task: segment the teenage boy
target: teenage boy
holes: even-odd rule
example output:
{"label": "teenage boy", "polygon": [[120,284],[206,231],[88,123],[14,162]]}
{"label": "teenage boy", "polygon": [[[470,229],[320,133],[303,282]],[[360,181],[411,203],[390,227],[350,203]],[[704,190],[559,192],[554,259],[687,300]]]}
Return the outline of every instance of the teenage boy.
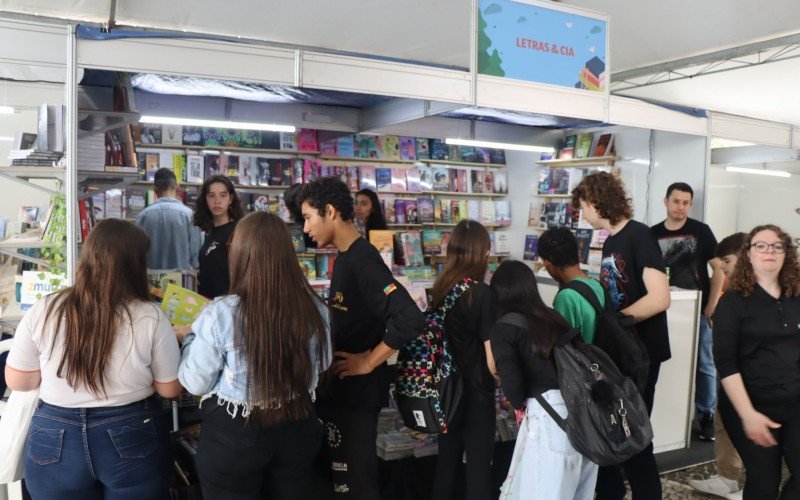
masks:
{"label": "teenage boy", "polygon": [[584,341],[588,343],[593,343],[596,331],[597,314],[591,304],[577,291],[564,288],[567,283],[574,280],[584,283],[592,289],[602,306],[605,307],[605,294],[601,284],[596,280],[590,279],[580,267],[577,241],[571,230],[564,228],[552,228],[541,234],[538,243],[538,252],[546,270],[554,280],[558,282],[560,289],[555,298],[553,304],[554,309],[574,328],[579,330]]}
{"label": "teenage boy", "polygon": [[[651,363],[648,379],[643,396],[648,412],[652,411],[655,389],[661,363],[671,357],[667,327],[666,311],[670,304],[669,284],[659,246],[649,227],[632,219],[632,209],[623,184],[617,176],[601,172],[583,178],[572,192],[572,203],[581,208],[584,218],[595,230],[604,229],[610,233],[603,246],[600,279],[609,292],[610,299],[617,310],[635,318],[636,330],[647,350]],[[662,490],[651,443],[646,449],[622,464],[630,484],[634,500],[643,499],[660,499]],[[623,499],[625,492],[623,477],[618,467],[601,467],[597,485],[598,499]]]}
{"label": "teenage boy", "polygon": [[[716,388],[717,384],[712,348],[713,343],[711,326],[709,321],[719,299],[724,277],[719,265],[719,259],[713,256],[717,242],[709,226],[688,216],[693,204],[693,190],[688,184],[681,182],[670,184],[667,190],[664,204],[667,210],[667,219],[651,227],[663,254],[670,285],[685,289],[702,290],[702,313],[700,320],[696,377],[695,407],[698,421],[700,425],[699,439],[706,441],[714,441],[714,416],[717,400]],[[709,264],[713,270],[711,279],[708,272]]]}
{"label": "teenage boy", "polygon": [[[695,489],[701,492],[733,500],[741,500],[742,492],[738,482],[743,468],[742,460],[732,443],[724,428],[721,419],[717,413],[714,420],[714,439],[715,458],[717,473],[704,480],[689,480],[689,485]],[[714,255],[719,261],[719,268],[727,281],[731,276],[738,260],[738,256],[746,241],[746,234],[739,232],[725,238],[715,247]]]}
{"label": "teenage boy", "polygon": [[422,313],[404,288],[394,278],[376,249],[359,234],[353,224],[354,205],[352,196],[346,184],[334,177],[326,177],[310,182],[301,193],[301,211],[305,220],[304,230],[321,248],[331,243],[339,250],[330,285],[331,329],[336,361],[321,382],[317,400],[317,409],[324,426],[323,446],[326,450],[332,472],[334,492],[361,500],[379,499],[377,454],[376,449],[377,419],[380,408],[387,403],[391,372],[386,360],[404,344],[417,337],[424,327]]}
{"label": "teenage boy", "polygon": [[161,168],[154,174],[154,190],[157,197],[156,202],[147,207],[138,214],[136,222],[150,238],[150,247],[148,253],[148,269],[179,269],[184,270],[198,267],[198,254],[203,242],[203,235],[200,229],[192,224],[193,211],[182,203],[177,196],[177,181],[172,169]]}

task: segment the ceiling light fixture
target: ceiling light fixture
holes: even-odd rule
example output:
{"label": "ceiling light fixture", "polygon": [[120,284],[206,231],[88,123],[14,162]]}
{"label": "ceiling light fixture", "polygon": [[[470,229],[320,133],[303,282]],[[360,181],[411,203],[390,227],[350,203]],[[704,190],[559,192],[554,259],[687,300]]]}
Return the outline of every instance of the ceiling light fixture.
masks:
{"label": "ceiling light fixture", "polygon": [[532,152],[553,153],[555,150],[551,147],[509,143],[487,141],[452,138],[448,138],[444,140],[446,144],[451,145],[482,147],[498,149],[513,150]]}
{"label": "ceiling light fixture", "polygon": [[13,142],[14,138],[15,137],[9,136],[0,136],[0,141],[2,141]]}
{"label": "ceiling light fixture", "polygon": [[13,114],[15,111],[13,107],[11,106],[4,105],[0,105],[0,114]]}
{"label": "ceiling light fixture", "polygon": [[139,121],[141,123],[148,123],[174,125],[180,125],[219,128],[253,130],[283,132],[287,132],[291,133],[296,131],[296,127],[289,125],[271,124],[247,122],[239,122],[219,120],[211,120],[144,115],[142,115]]}
{"label": "ceiling light fixture", "polygon": [[731,166],[727,166],[726,169],[727,172],[733,172],[751,174],[770,176],[789,178],[791,175],[789,172],[783,171],[760,169],[748,168]]}

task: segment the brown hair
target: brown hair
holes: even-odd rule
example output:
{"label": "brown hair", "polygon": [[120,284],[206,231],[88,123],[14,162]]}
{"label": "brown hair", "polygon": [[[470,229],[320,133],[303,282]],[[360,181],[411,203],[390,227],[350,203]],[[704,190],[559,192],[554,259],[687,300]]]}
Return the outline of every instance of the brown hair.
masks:
{"label": "brown hair", "polygon": [[770,230],[776,233],[785,247],[785,259],[778,277],[782,292],[786,297],[795,297],[800,296],[800,267],[796,250],[791,237],[778,226],[767,224],[756,227],[747,234],[740,252],[731,280],[731,288],[746,297],[750,295],[756,286],[756,279],[748,253],[753,237],[758,233],[765,230]]}
{"label": "brown hair", "polygon": [[600,172],[592,175],[585,176],[581,181],[572,191],[572,202],[574,207],[579,207],[581,199],[595,207],[601,218],[608,219],[613,226],[622,220],[632,218],[633,212],[631,206],[631,200],[627,198],[623,183],[617,176],[604,172]]}
{"label": "brown hair", "polygon": [[224,184],[231,199],[231,203],[228,209],[228,214],[232,222],[238,221],[244,214],[240,198],[236,191],[233,183],[228,177],[221,175],[215,175],[206,179],[202,185],[197,199],[195,203],[195,210],[192,223],[206,233],[210,233],[214,227],[214,221],[213,216],[207,202],[206,198],[212,184],[219,183]]}
{"label": "brown hair", "polygon": [[246,216],[238,223],[234,232],[229,255],[231,292],[239,297],[238,318],[234,333],[235,342],[247,367],[248,379],[248,394],[254,407],[254,412],[263,423],[274,423],[286,420],[296,420],[308,415],[310,408],[308,393],[314,370],[309,349],[311,339],[316,337],[318,348],[317,359],[321,361],[327,351],[325,323],[316,303],[318,299],[303,275],[294,251],[288,226],[276,215],[265,212],[254,212]]}
{"label": "brown hair", "polygon": [[57,375],[65,378],[71,388],[85,387],[96,397],[105,396],[107,362],[117,337],[118,330],[124,311],[132,324],[133,320],[127,307],[130,302],[148,300],[147,258],[150,242],[144,231],[132,222],[119,219],[106,219],[99,222],[91,231],[85,241],[73,286],[56,293],[47,308],[47,321],[54,317],[56,324],[53,347],[57,337],[61,337],[64,345],[63,354],[58,366]]}
{"label": "brown hair", "polygon": [[433,285],[433,305],[437,307],[442,303],[454,285],[467,276],[478,282],[483,282],[488,266],[488,254],[490,250],[490,239],[486,228],[474,220],[463,220],[457,224],[452,233],[447,248],[447,259],[441,272]]}

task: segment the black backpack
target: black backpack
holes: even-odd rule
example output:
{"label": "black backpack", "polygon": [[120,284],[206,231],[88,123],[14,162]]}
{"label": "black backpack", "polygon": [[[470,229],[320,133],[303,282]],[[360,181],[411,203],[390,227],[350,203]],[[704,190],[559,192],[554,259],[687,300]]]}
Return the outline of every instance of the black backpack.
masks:
{"label": "black backpack", "polygon": [[[573,329],[562,337],[552,352],[558,375],[559,387],[568,412],[567,419],[562,418],[539,393],[533,396],[566,434],[573,448],[591,461],[601,466],[615,465],[623,462],[645,449],[653,440],[653,432],[646,406],[634,383],[620,372],[605,352],[593,345],[583,342],[577,330]],[[524,315],[517,313],[508,313],[498,321],[527,329],[528,321]]]}
{"label": "black backpack", "polygon": [[582,296],[595,310],[597,317],[595,338],[593,343],[607,354],[623,374],[631,378],[640,392],[644,394],[649,372],[650,360],[645,346],[635,329],[635,321],[633,317],[621,313],[613,308],[608,292],[604,288],[605,298],[605,308],[601,306],[596,294],[590,286],[578,280],[571,280],[563,288],[573,290]]}

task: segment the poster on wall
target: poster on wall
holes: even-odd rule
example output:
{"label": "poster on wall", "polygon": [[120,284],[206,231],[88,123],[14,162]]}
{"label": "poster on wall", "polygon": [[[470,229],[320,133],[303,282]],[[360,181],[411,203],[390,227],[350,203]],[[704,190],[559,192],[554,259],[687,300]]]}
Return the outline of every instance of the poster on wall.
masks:
{"label": "poster on wall", "polygon": [[479,74],[600,92],[606,92],[609,78],[607,63],[607,22],[605,16],[590,13],[535,0],[478,0],[477,69]]}

